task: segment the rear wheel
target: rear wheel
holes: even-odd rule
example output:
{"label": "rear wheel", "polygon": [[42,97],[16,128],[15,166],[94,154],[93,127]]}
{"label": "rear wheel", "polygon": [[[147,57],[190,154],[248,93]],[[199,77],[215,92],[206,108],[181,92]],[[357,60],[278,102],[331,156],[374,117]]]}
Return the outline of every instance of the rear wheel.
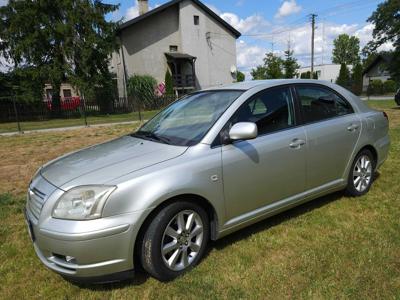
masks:
{"label": "rear wheel", "polygon": [[352,196],[360,196],[366,194],[369,190],[371,186],[373,181],[375,165],[376,163],[372,154],[369,150],[365,149],[360,152],[356,157],[352,165],[348,180],[348,184],[346,190],[347,193]]}
{"label": "rear wheel", "polygon": [[167,281],[173,279],[195,266],[204,254],[209,236],[209,223],[208,216],[203,208],[193,203],[184,201],[181,201],[170,204],[164,208],[154,217],[144,235],[141,252],[141,261],[144,268],[150,275],[162,281]]}

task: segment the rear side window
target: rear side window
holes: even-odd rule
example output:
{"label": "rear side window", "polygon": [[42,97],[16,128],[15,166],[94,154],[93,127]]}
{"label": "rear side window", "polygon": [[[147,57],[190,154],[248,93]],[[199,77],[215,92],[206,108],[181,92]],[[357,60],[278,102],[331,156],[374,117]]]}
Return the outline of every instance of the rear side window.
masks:
{"label": "rear side window", "polygon": [[350,104],[345,100],[329,89],[323,87],[317,86],[297,86],[297,90],[299,98],[304,121],[306,123],[310,123],[332,118],[352,113],[354,112]]}
{"label": "rear side window", "polygon": [[242,105],[234,115],[231,120],[231,126],[239,122],[252,122],[257,124],[259,134],[263,134],[270,133],[295,126],[293,108],[292,94],[290,88],[286,87],[276,88],[266,90],[258,94]]}

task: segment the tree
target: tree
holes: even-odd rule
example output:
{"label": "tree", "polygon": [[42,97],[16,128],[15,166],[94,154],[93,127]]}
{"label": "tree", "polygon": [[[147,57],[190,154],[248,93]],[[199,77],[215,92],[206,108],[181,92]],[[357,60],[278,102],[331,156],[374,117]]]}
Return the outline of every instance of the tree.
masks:
{"label": "tree", "polygon": [[257,66],[256,69],[252,69],[251,74],[253,78],[253,80],[266,79],[273,79],[284,78],[283,71],[282,73],[283,65],[283,61],[282,59],[271,52],[270,53],[266,53],[266,54],[263,60],[265,64]]}
{"label": "tree", "polygon": [[237,82],[243,82],[245,79],[245,74],[240,71],[238,71],[237,70],[236,75]]}
{"label": "tree", "polygon": [[170,96],[173,95],[174,95],[173,84],[172,76],[169,70],[167,70],[165,76],[165,87],[166,95]]}
{"label": "tree", "polygon": [[139,108],[145,108],[146,106],[151,107],[152,104],[155,98],[155,89],[157,85],[156,79],[151,76],[147,75],[134,75],[129,78],[127,84],[128,95],[134,98],[137,103]]}
{"label": "tree", "polygon": [[267,79],[266,70],[266,69],[263,65],[259,65],[254,69],[252,69],[250,73],[254,81],[255,80],[262,80]]}
{"label": "tree", "polygon": [[386,43],[392,43],[395,48],[393,52],[392,59],[389,69],[391,76],[399,82],[400,80],[400,21],[399,14],[400,0],[388,0],[380,4],[379,4],[375,12],[369,17],[367,21],[375,25],[373,32],[373,40],[368,43],[363,51],[368,53],[375,52],[380,46]]}
{"label": "tree", "polygon": [[[67,80],[85,94],[93,95],[96,87],[104,85],[112,79],[108,66],[110,55],[116,48],[115,32],[117,28],[117,23],[105,20],[105,15],[116,10],[118,5],[105,4],[98,0],[86,0],[26,1],[10,0],[6,6],[0,7],[0,50],[2,55],[14,65],[14,69],[29,69],[34,77],[51,84],[53,89],[53,111],[58,112],[60,108],[59,92],[61,83]],[[43,91],[43,85],[38,85],[36,89]]]}
{"label": "tree", "polygon": [[358,38],[354,36],[350,36],[346,34],[340,34],[334,41],[333,57],[332,58],[333,63],[340,64],[353,65],[357,64],[360,60],[359,54],[360,50],[360,42]]}
{"label": "tree", "polygon": [[352,72],[351,81],[351,89],[353,93],[357,95],[361,95],[363,87],[363,68],[361,64],[362,63],[357,63],[353,68]]}
{"label": "tree", "polygon": [[283,62],[283,68],[285,73],[284,77],[287,78],[295,78],[298,73],[297,74],[297,70],[301,67],[300,66],[297,62],[297,59],[293,56],[294,52],[294,51],[290,49],[290,47],[283,53],[285,54],[285,58]]}
{"label": "tree", "polygon": [[342,63],[341,66],[338,78],[337,77],[336,83],[341,86],[348,89],[349,87],[350,89],[350,72],[345,63]]}
{"label": "tree", "polygon": [[282,59],[271,52],[267,53],[264,59],[264,65],[266,69],[266,75],[267,79],[275,79],[284,78],[282,70],[283,66],[283,61]]}

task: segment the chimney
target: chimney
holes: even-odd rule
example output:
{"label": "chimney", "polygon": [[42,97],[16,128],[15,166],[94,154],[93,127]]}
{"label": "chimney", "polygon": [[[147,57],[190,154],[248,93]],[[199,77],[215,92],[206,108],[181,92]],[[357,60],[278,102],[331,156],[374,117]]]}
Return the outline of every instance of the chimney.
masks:
{"label": "chimney", "polygon": [[148,0],[138,0],[139,10],[139,15],[142,15],[148,12],[149,9]]}

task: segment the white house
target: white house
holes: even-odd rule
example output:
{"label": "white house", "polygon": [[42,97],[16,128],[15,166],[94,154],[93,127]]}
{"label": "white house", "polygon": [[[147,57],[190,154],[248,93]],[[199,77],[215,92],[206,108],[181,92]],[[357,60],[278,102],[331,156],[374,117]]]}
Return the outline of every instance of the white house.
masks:
{"label": "white house", "polygon": [[[318,77],[318,79],[327,81],[332,82],[334,83],[339,75],[340,69],[340,64],[322,64],[318,65],[314,65],[314,72],[316,72]],[[302,72],[303,73],[310,72],[312,67],[308,66],[306,67],[302,67],[298,69],[298,73],[297,78],[300,78]],[[352,65],[347,66],[350,71],[352,70]]]}
{"label": "white house", "polygon": [[141,15],[122,24],[119,29],[118,34],[121,46],[118,53],[114,54],[112,58],[112,71],[117,74],[118,86],[120,96],[126,96],[126,80],[134,74],[145,75],[151,75],[160,83],[164,82],[167,69],[172,74],[175,92],[181,94],[192,90],[230,83],[236,80],[236,40],[241,34],[200,1],[196,0],[173,0],[152,10],[148,11],[148,0],[139,0],[139,9]]}

